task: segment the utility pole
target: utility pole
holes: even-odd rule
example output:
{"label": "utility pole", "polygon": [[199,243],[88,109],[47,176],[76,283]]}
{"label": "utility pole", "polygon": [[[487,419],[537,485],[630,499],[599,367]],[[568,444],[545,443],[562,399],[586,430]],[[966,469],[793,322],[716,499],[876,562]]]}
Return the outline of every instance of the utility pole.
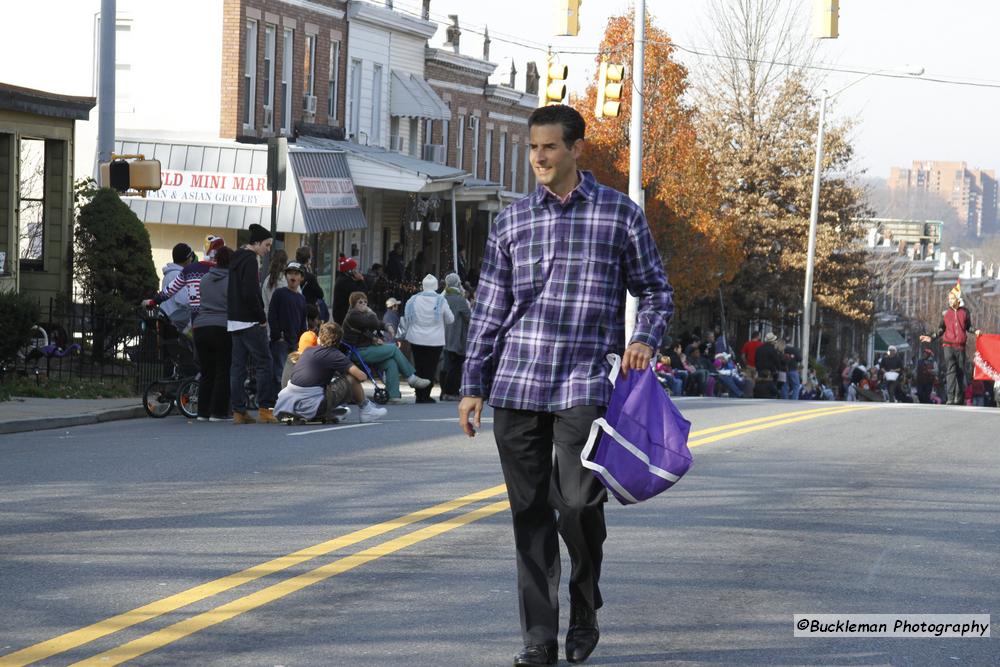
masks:
{"label": "utility pole", "polygon": [[115,145],[116,81],[116,0],[101,0],[98,102],[99,106],[98,119],[98,164],[110,162]]}
{"label": "utility pole", "polygon": [[[645,8],[645,0],[635,0],[634,17],[634,33],[632,87],[632,102],[630,124],[630,156],[629,179],[629,197],[644,211],[644,195],[642,185],[642,156],[643,146],[642,139],[643,117],[644,38],[646,13]],[[626,292],[625,333],[625,342],[627,347],[634,330],[638,311],[638,297]]]}
{"label": "utility pole", "polygon": [[823,153],[823,147],[825,131],[825,113],[828,97],[828,93],[824,89],[820,107],[816,148],[816,156],[814,169],[806,266],[802,321],[802,338],[800,348],[803,357],[802,366],[802,382],[808,381],[811,318],[813,307],[813,278],[815,258],[815,250],[818,220]]}

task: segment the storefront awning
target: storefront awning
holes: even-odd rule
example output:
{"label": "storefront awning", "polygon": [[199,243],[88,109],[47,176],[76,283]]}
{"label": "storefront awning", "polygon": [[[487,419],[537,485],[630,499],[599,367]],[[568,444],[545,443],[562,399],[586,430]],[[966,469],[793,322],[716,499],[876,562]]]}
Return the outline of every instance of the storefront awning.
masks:
{"label": "storefront awning", "polygon": [[452,117],[450,109],[423,78],[409,73],[392,70],[390,108],[390,115],[400,117],[423,118],[437,120],[448,120]]}
{"label": "storefront awning", "polygon": [[289,158],[296,183],[300,208],[306,229],[311,233],[337,232],[367,228],[367,224],[356,195],[345,153],[332,151],[294,150],[289,152]]}
{"label": "storefront awning", "polygon": [[421,160],[411,156],[379,147],[365,146],[351,142],[315,137],[301,136],[298,140],[299,147],[323,150],[343,151],[347,157],[347,161],[355,186],[386,190],[392,190],[415,193],[429,193],[450,190],[454,184],[463,182],[470,175],[463,170],[438,163]]}
{"label": "storefront awning", "polygon": [[[115,151],[120,154],[140,154],[160,161],[163,186],[159,191],[147,193],[147,197],[126,197],[122,198],[144,223],[190,225],[211,228],[247,229],[252,222],[270,227],[271,192],[266,188],[267,145],[242,144],[235,142],[183,142],[174,140],[145,138],[126,138],[116,140]],[[288,178],[288,190],[278,195],[277,228],[279,232],[307,233],[293,178]]]}
{"label": "storefront awning", "polygon": [[881,351],[887,350],[889,346],[895,346],[900,353],[911,348],[903,336],[898,330],[891,328],[877,328],[876,332],[875,349]]}

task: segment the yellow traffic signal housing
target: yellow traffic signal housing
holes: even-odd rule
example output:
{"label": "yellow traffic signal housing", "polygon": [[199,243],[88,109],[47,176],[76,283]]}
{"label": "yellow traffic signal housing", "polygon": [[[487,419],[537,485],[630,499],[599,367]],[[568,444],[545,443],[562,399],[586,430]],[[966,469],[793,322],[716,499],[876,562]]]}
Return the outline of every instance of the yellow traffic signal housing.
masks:
{"label": "yellow traffic signal housing", "polygon": [[579,31],[579,9],[581,4],[581,0],[555,0],[555,35],[562,36],[577,36]]}
{"label": "yellow traffic signal housing", "polygon": [[161,172],[161,165],[159,160],[146,160],[143,155],[111,155],[111,162],[100,164],[100,187],[109,187],[124,195],[139,195],[145,197],[145,192],[158,190],[162,187]]}
{"label": "yellow traffic signal housing", "polygon": [[839,0],[814,0],[813,13],[813,29],[814,37],[821,39],[836,39],[839,35]]}
{"label": "yellow traffic signal housing", "polygon": [[618,64],[612,64],[602,60],[599,67],[595,114],[595,118],[610,117],[618,117],[620,113],[621,103],[623,92],[624,65]]}
{"label": "yellow traffic signal housing", "polygon": [[568,74],[568,66],[564,64],[553,63],[551,56],[544,71],[544,76],[542,81],[540,106],[563,104],[567,89],[565,84]]}

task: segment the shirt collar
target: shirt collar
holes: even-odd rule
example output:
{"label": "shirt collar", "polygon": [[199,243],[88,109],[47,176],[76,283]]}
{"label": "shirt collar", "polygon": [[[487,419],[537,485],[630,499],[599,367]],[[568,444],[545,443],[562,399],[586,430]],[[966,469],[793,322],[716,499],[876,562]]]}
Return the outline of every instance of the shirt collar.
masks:
{"label": "shirt collar", "polygon": [[559,198],[556,194],[540,183],[531,197],[533,206],[544,206],[547,199],[551,198],[563,206],[565,206],[575,200],[591,200],[597,185],[596,179],[590,171],[582,170],[577,170],[579,181],[576,187],[563,198]]}

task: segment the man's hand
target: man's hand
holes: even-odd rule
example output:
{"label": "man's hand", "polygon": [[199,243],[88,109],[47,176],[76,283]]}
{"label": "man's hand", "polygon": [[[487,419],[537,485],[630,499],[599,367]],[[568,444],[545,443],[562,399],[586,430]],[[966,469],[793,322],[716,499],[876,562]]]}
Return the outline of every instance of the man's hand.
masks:
{"label": "man's hand", "polygon": [[926,335],[921,335],[919,338],[920,342],[931,342],[931,337]]}
{"label": "man's hand", "polygon": [[[461,399],[458,408],[460,426],[467,436],[471,437],[475,437],[477,430],[481,428],[481,418],[484,402],[482,397],[466,396]],[[472,420],[470,423],[470,416]]]}
{"label": "man's hand", "polygon": [[634,369],[641,371],[648,367],[653,354],[653,349],[649,346],[640,342],[634,342],[628,346],[622,358],[621,369],[623,377],[627,377],[628,371]]}

